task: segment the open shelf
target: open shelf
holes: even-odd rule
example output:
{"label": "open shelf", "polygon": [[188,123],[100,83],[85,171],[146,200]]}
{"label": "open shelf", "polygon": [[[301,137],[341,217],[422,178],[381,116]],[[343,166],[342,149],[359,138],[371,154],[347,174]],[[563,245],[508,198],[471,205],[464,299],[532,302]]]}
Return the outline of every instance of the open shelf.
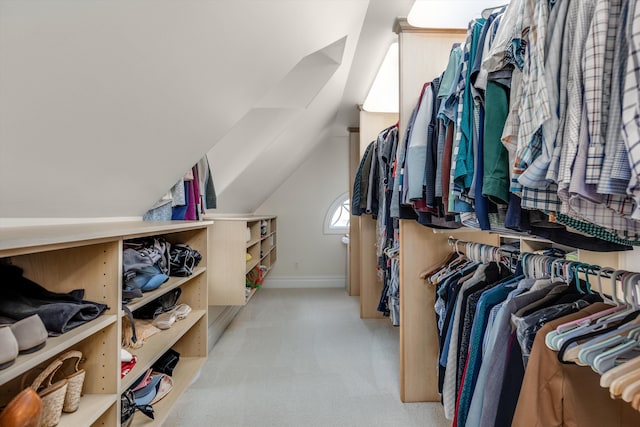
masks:
{"label": "open shelf", "polygon": [[140,412],[136,412],[132,424],[134,426],[158,426],[162,425],[168,416],[171,408],[175,405],[180,396],[190,385],[192,380],[202,367],[206,361],[206,357],[181,357],[174,371],[173,382],[173,388],[165,397],[154,404],[154,420],[150,419]]}
{"label": "open shelf", "polygon": [[[209,305],[241,306],[246,304],[248,300],[246,296],[246,275],[258,265],[262,264],[268,268],[272,267],[277,258],[276,251],[277,231],[277,217],[270,215],[237,215],[207,214],[204,219],[213,219],[214,223],[209,229],[207,271]],[[246,242],[247,228],[250,230],[251,238],[249,243]],[[246,252],[252,256],[252,260],[246,261]],[[266,221],[266,231],[264,235],[260,234],[261,227],[264,231]]]}
{"label": "open shelf", "polygon": [[121,380],[121,389],[123,391],[129,388],[137,378],[144,374],[151,365],[171,347],[206,314],[206,310],[195,310],[191,312],[187,318],[177,321],[168,329],[154,335],[147,340],[141,348],[129,351],[137,356],[137,362],[133,369]]}
{"label": "open shelf", "polygon": [[258,265],[261,260],[259,259],[254,258],[247,262],[246,274],[248,274],[254,267]]}
{"label": "open shelf", "polygon": [[63,413],[58,426],[63,427],[89,427],[111,406],[115,403],[118,397],[117,395],[105,394],[87,394],[81,396],[80,405],[77,411],[73,413]]}
{"label": "open shelf", "polygon": [[51,358],[57,355],[81,341],[112,324],[116,323],[117,319],[117,315],[103,315],[92,321],[88,322],[61,335],[56,337],[49,337],[44,348],[34,353],[19,355],[14,364],[8,368],[0,371],[0,384],[6,383],[13,378],[20,376],[29,370],[34,368]]}
{"label": "open shelf", "polygon": [[252,240],[248,242],[247,242],[246,246],[248,247],[246,248],[249,248],[254,245],[260,242],[262,240],[260,239],[254,239],[256,240]]}
{"label": "open shelf", "polygon": [[[134,311],[168,292],[173,289],[181,286],[206,271],[206,267],[197,267],[191,276],[185,277],[170,277],[169,280],[158,288],[152,291],[144,293],[142,297],[134,300],[126,305],[132,311]],[[121,311],[121,315],[123,315],[124,311]]]}
{"label": "open shelf", "polygon": [[[173,380],[182,385],[174,390],[172,398],[163,403],[163,413],[168,413],[171,407],[197,374],[196,365],[201,366],[207,355],[207,248],[208,229],[212,222],[200,221],[152,222],[132,221],[113,223],[0,228],[0,261],[15,265],[24,271],[24,276],[51,292],[64,293],[80,288],[84,289],[84,299],[104,304],[109,308],[99,317],[56,337],[48,337],[44,348],[31,354],[19,355],[13,365],[0,371],[0,405],[9,402],[22,388],[22,380],[32,381],[39,370],[66,351],[73,349],[81,352],[86,375],[79,409],[75,413],[62,415],[59,425],[65,427],[119,426],[120,395],[170,347],[181,353],[181,359],[199,361],[195,363],[186,362],[188,368],[180,370]],[[133,370],[124,379],[120,379],[120,355],[123,322],[122,297],[122,255],[125,242],[136,238],[161,236],[171,243],[184,243],[201,253],[203,259],[190,277],[171,277],[162,286],[128,303],[128,308],[135,310],[166,293],[177,288],[182,290],[181,301],[190,305],[193,310],[187,318],[177,322],[169,329],[149,338],[143,347],[135,351],[138,361]]]}
{"label": "open shelf", "polygon": [[246,299],[246,303],[248,303],[255,294],[257,292],[258,288],[252,288],[251,291]]}

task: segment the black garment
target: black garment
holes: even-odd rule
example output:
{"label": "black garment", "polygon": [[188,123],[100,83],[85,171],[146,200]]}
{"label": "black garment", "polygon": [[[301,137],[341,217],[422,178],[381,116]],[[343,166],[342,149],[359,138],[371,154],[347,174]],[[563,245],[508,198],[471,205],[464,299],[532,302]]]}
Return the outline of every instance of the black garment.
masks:
{"label": "black garment", "polygon": [[107,309],[107,305],[84,300],[84,289],[77,289],[65,294],[51,292],[34,282],[23,276],[23,270],[17,266],[9,265],[0,266],[0,315],[16,320],[20,320],[35,314],[39,315],[50,335],[57,335],[68,331],[96,318]]}
{"label": "black garment", "polygon": [[[510,276],[511,274],[509,270],[503,267],[499,267],[497,263],[491,262],[486,268],[484,272],[486,279],[482,281],[463,292],[463,296],[460,308],[464,314],[464,318],[469,319],[471,323],[461,320],[459,324],[458,337],[458,363],[456,373],[457,382],[456,393],[457,394],[466,363],[468,348],[471,332],[471,328],[475,311],[475,306],[482,292],[496,285],[500,280]],[[480,290],[480,295],[470,300],[470,297]],[[471,311],[469,315],[466,314]]]}
{"label": "black garment", "polygon": [[594,237],[571,232],[567,230],[565,226],[557,223],[543,222],[532,222],[530,228],[530,233],[537,236],[550,240],[554,242],[570,246],[575,248],[599,252],[610,252],[632,250],[632,247],[610,242]]}
{"label": "black garment", "polygon": [[524,377],[525,370],[522,358],[522,353],[517,341],[515,332],[513,332],[508,344],[508,358],[503,382],[501,390],[498,408],[495,422],[495,426],[505,427],[512,426],[513,419]]}

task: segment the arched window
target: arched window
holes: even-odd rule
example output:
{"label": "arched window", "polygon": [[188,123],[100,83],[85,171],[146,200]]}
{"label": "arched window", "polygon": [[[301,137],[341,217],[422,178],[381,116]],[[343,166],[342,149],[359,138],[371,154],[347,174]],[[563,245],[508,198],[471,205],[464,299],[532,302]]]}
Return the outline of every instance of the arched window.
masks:
{"label": "arched window", "polygon": [[324,227],[324,234],[341,234],[348,233],[350,220],[350,202],[348,193],[344,193],[334,200],[327,212],[325,216]]}

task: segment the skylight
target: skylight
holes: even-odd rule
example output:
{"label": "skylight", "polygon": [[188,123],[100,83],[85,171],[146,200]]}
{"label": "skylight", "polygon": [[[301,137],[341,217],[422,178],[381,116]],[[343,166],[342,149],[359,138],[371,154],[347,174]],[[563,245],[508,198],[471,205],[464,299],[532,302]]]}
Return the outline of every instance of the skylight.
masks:
{"label": "skylight", "polygon": [[416,0],[408,15],[407,20],[409,24],[415,27],[428,28],[466,28],[470,20],[481,15],[482,11],[486,8],[502,6],[509,3],[509,0]]}
{"label": "skylight", "polygon": [[367,96],[363,105],[364,110],[370,112],[399,112],[399,72],[398,43],[395,42],[391,44],[379,69],[373,84]]}

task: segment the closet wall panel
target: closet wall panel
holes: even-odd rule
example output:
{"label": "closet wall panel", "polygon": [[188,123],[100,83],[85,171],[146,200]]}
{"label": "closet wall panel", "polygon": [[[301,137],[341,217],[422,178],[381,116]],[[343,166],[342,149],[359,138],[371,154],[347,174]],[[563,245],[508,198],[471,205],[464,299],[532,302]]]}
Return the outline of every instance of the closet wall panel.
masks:
{"label": "closet wall panel", "polygon": [[[376,234],[376,221],[369,215],[363,215],[359,217],[360,267],[360,312],[361,318],[380,318],[385,317],[377,309],[383,287],[383,283],[377,277]],[[371,141],[375,140],[380,132],[398,121],[398,113],[377,113],[360,110],[360,151],[359,156],[361,157]]]}
{"label": "closet wall panel", "polygon": [[[360,225],[358,216],[352,215],[350,217],[349,235],[350,239],[349,248],[349,264],[347,281],[348,285],[348,292],[350,296],[360,296]],[[349,180],[348,184],[350,201],[353,199],[353,186],[360,159],[360,132],[359,128],[349,128]]]}
{"label": "closet wall panel", "polygon": [[[447,244],[448,234],[435,234],[432,230],[422,226],[414,221],[401,220],[400,229],[400,300],[401,313],[400,336],[400,393],[402,402],[440,401],[437,386],[437,357],[438,347],[437,334],[433,311],[433,306],[435,299],[435,290],[426,286],[419,278],[419,273],[440,263],[450,250]],[[411,112],[418,100],[423,84],[441,74],[446,67],[452,43],[464,41],[466,30],[419,29],[409,26],[405,19],[399,19],[394,27],[399,39],[400,100],[399,113],[399,134],[401,139],[404,135]],[[466,234],[462,233],[465,237],[491,244],[498,243],[498,237],[483,233]]]}
{"label": "closet wall panel", "polygon": [[[439,266],[453,249],[447,244],[448,233],[436,233],[414,221],[402,220],[400,224],[400,364],[401,398],[402,402],[440,402],[440,397],[437,386],[438,340],[437,327],[433,310],[435,302],[435,288],[430,286],[419,277],[421,272],[431,270]],[[499,235],[480,231],[455,232],[455,237],[461,240],[479,242],[499,247]]]}

